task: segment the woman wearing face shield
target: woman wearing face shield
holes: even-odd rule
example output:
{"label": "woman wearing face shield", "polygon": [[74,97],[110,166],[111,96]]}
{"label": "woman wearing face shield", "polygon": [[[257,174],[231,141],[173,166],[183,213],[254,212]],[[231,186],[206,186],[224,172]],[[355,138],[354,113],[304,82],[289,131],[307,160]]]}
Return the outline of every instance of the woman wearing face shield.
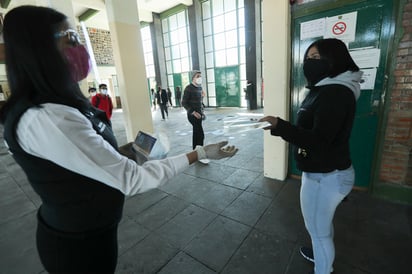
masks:
{"label": "woman wearing face shield", "polygon": [[360,82],[362,74],[350,55],[344,43],[337,39],[321,39],[311,44],[304,55],[303,72],[307,80],[309,92],[302,103],[299,110],[296,125],[277,117],[270,116],[264,117],[259,121],[267,121],[272,125],[266,128],[271,131],[271,135],[278,136],[294,145],[296,165],[302,172],[302,182],[300,194],[301,209],[307,231],[310,235],[312,243],[312,248],[302,247],[300,251],[303,256],[315,264],[314,273],[319,274],[332,273],[335,254],[333,239],[333,219],[336,207],[351,190],[354,184],[355,175],[350,156],[349,141],[354,120],[356,105],[356,101],[360,95]]}
{"label": "woman wearing face shield", "polygon": [[149,161],[139,167],[136,162],[121,154],[107,117],[105,113],[93,107],[88,99],[80,91],[78,82],[87,76],[89,69],[89,56],[84,46],[80,44],[78,34],[68,25],[66,16],[50,8],[30,6],[20,6],[8,12],[4,18],[3,35],[5,44],[6,68],[11,94],[6,103],[0,111],[0,120],[4,127],[4,139],[15,160],[24,170],[31,185],[42,200],[37,216],[38,222],[36,237],[37,249],[42,263],[47,271],[53,273],[114,273],[117,262],[117,227],[121,218],[125,196],[143,192],[165,184],[169,179],[185,170],[191,163],[204,158],[218,159],[233,156],[238,150],[224,142],[201,147],[188,153],[160,160]]}

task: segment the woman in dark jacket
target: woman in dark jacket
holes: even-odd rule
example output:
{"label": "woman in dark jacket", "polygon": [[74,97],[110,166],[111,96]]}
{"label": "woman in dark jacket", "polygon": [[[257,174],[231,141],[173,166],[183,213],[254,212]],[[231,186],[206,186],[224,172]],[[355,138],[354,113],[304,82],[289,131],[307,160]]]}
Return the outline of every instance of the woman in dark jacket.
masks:
{"label": "woman in dark jacket", "polygon": [[278,117],[268,116],[261,119],[271,124],[267,129],[275,136],[279,136],[294,145],[295,155],[297,166],[302,172],[302,182],[300,196],[302,212],[306,227],[311,237],[313,251],[309,248],[302,247],[300,251],[305,258],[315,262],[315,274],[324,274],[332,272],[335,253],[333,238],[333,219],[336,208],[353,187],[355,175],[350,156],[349,141],[354,120],[356,105],[356,101],[360,94],[360,82],[362,74],[350,55],[344,43],[337,39],[321,39],[311,44],[304,55],[303,71],[307,80],[309,92],[300,106],[296,126]]}

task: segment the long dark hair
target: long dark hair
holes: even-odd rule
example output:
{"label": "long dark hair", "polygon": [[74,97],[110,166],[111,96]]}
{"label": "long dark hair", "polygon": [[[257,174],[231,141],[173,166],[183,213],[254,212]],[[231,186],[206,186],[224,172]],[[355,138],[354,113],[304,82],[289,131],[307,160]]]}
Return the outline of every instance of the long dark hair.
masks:
{"label": "long dark hair", "polygon": [[11,94],[3,108],[0,111],[0,120],[4,123],[8,112],[17,102],[24,100],[35,106],[47,102],[63,104],[77,108],[80,110],[88,107],[89,103],[87,99],[82,93],[77,83],[73,82],[65,59],[62,55],[57,46],[57,41],[54,35],[67,20],[65,15],[52,9],[44,7],[28,6],[20,6],[8,12],[4,18],[3,35],[5,46],[5,60],[7,76]]}
{"label": "long dark hair", "polygon": [[326,60],[330,64],[330,69],[327,77],[334,77],[344,72],[349,71],[359,71],[359,68],[353,60],[345,44],[341,40],[333,38],[329,38],[327,39],[321,39],[314,42],[310,45],[306,51],[304,56],[304,60],[306,60],[309,49],[314,46],[316,47],[322,59]]}

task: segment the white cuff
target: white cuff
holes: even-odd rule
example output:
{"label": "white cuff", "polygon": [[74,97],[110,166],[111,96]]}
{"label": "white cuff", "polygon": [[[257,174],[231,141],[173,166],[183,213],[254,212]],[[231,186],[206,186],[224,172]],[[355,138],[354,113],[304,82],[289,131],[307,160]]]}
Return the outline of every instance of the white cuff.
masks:
{"label": "white cuff", "polygon": [[205,151],[203,147],[204,146],[201,146],[197,145],[195,149],[195,152],[196,150],[198,156],[198,160],[205,159],[207,158],[206,152]]}

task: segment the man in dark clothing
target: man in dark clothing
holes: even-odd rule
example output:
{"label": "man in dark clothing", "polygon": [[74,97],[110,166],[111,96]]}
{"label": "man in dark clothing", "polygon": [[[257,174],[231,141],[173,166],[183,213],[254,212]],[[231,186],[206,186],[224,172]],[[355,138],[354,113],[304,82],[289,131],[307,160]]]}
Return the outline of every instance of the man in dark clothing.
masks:
{"label": "man in dark clothing", "polygon": [[167,91],[165,89],[161,89],[161,87],[159,87],[158,90],[158,103],[160,107],[162,118],[162,120],[165,120],[165,112],[168,119],[168,111],[167,107],[168,99]]}
{"label": "man in dark clothing", "polygon": [[[193,128],[192,143],[192,147],[196,149],[196,146],[203,146],[204,138],[204,133],[202,125],[203,106],[202,105],[202,88],[201,86],[202,82],[201,71],[194,71],[192,75],[192,82],[185,87],[182,102],[183,107],[186,109],[189,122],[192,124]],[[200,162],[205,164],[209,164],[209,159],[205,159]]]}
{"label": "man in dark clothing", "polygon": [[175,91],[176,93],[176,105],[179,107],[181,107],[181,98],[182,94],[181,90],[179,86],[177,86]]}

